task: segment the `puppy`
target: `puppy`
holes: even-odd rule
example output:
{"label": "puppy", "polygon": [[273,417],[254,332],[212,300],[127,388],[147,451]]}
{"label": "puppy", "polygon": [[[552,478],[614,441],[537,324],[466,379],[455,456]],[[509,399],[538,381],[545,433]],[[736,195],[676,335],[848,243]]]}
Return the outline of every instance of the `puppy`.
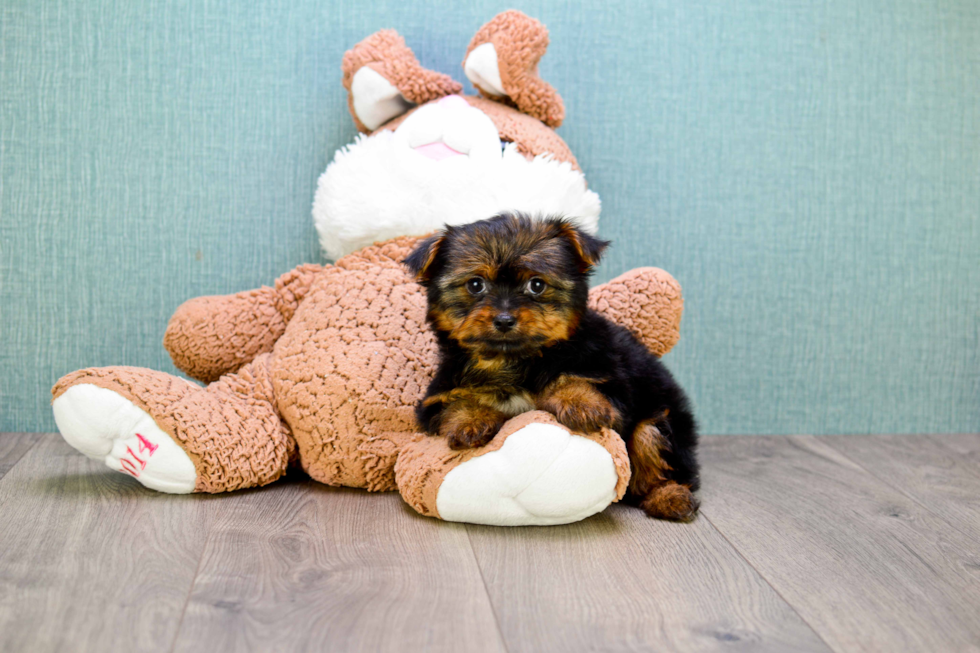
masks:
{"label": "puppy", "polygon": [[490,219],[445,230],[423,241],[404,263],[428,293],[427,319],[439,340],[440,356],[438,371],[417,408],[418,421],[429,434],[446,436],[451,449],[478,447],[489,442],[508,418],[535,408],[547,411],[572,430],[588,433],[608,426],[621,434],[626,443],[633,471],[626,498],[654,517],[687,521],[694,517],[699,506],[692,493],[699,488],[695,421],[684,393],[663,364],[626,329],[611,322],[587,307],[589,277],[608,243],[579,230],[569,221],[558,218],[532,220],[522,215],[502,214]]}

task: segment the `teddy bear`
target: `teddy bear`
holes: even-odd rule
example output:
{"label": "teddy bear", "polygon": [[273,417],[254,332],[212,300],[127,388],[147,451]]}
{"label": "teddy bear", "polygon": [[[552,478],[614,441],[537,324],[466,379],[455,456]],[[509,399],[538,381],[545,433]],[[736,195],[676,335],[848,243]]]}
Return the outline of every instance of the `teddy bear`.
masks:
{"label": "teddy bear", "polygon": [[[532,411],[513,417],[487,446],[459,451],[420,431],[413,412],[436,368],[436,341],[425,323],[425,295],[401,263],[420,239],[446,224],[467,224],[511,209],[538,216],[564,215],[592,234],[597,228],[601,206],[568,146],[554,131],[564,120],[564,102],[536,70],[549,42],[544,25],[520,12],[507,10],[478,30],[465,54],[462,68],[481,95],[464,97],[461,85],[446,75],[423,68],[397,32],[382,29],[346,52],[341,66],[350,112],[361,135],[339,151],[319,179],[312,210],[322,249],[333,265],[303,264],[278,278],[273,285],[226,296],[197,297],[180,305],[167,326],[163,342],[177,367],[201,384],[155,370],[121,366],[83,369],[63,376],[53,388],[53,410],[60,433],[71,446],[149,488],[165,493],[221,493],[273,483],[295,465],[319,483],[397,492],[419,513],[445,520],[502,525],[571,523],[596,513],[624,496],[631,475],[625,444],[616,432],[573,433],[546,412]],[[678,340],[683,301],[678,283],[664,270],[640,267],[591,290],[590,306],[630,329],[657,355],[665,354]]]}

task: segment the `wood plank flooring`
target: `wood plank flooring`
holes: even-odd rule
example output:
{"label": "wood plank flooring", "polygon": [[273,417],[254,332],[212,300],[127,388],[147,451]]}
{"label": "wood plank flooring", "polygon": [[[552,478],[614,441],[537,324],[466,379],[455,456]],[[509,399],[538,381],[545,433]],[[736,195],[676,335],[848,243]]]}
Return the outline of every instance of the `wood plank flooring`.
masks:
{"label": "wood plank flooring", "polygon": [[170,496],[148,492],[119,473],[108,474],[56,437],[45,435],[0,479],[0,651],[61,651],[168,650],[177,635],[177,629],[210,528],[208,512],[211,503],[194,496]]}
{"label": "wood plank flooring", "polygon": [[176,646],[179,651],[235,651],[310,650],[421,651],[439,649],[476,652],[505,650],[463,525],[441,523],[415,515],[395,493],[371,495],[359,490],[328,487],[306,480],[220,497],[219,512],[204,552]]}
{"label": "wood plank flooring", "polygon": [[44,436],[40,434],[26,433],[0,433],[0,479],[32,448],[36,440]]}
{"label": "wood plank flooring", "polygon": [[74,452],[57,435],[0,434],[0,651],[509,651],[980,651],[980,436],[705,437],[702,448],[704,486],[700,519],[689,525],[653,521],[634,509],[616,506],[584,522],[560,527],[507,529],[444,523],[418,516],[397,497],[326,487],[296,475],[262,489],[217,496],[158,495]]}
{"label": "wood plank flooring", "polygon": [[706,517],[824,640],[835,650],[889,651],[964,651],[980,644],[980,569],[970,566],[980,560],[978,543],[899,491],[872,476],[858,464],[821,439],[803,436],[782,439],[762,438],[717,439],[704,452]]}

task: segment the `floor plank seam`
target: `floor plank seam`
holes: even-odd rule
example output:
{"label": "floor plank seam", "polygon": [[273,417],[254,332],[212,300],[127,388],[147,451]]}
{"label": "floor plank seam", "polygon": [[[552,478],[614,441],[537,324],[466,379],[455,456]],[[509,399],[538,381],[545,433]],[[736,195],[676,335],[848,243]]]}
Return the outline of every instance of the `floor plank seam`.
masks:
{"label": "floor plank seam", "polygon": [[973,538],[972,534],[965,531],[958,525],[945,516],[935,510],[915,496],[898,486],[893,484],[886,479],[869,470],[863,465],[845,452],[834,446],[832,442],[828,441],[824,444],[826,444],[839,454],[863,470],[870,476],[910,500],[923,509],[967,538]]}
{"label": "floor plank seam", "polygon": [[700,518],[704,518],[713,529],[728,543],[738,556],[752,569],[756,572],[759,576],[772,590],[799,618],[804,625],[824,644],[828,651],[837,651],[822,635],[799,611],[795,605],[788,600],[752,562],[745,557],[742,552],[708,516],[703,505],[700,511]]}
{"label": "floor plank seam", "polygon": [[494,618],[494,621],[503,650],[508,653],[510,650],[502,630],[497,612],[486,581],[482,567],[477,558],[476,554],[470,534],[469,526],[464,525],[467,539],[473,560],[478,570],[487,600]]}
{"label": "floor plank seam", "polygon": [[46,435],[52,435],[50,434],[35,434],[34,440],[29,447],[18,456],[16,460],[4,471],[0,475],[0,481],[22,461],[26,455],[36,447],[38,443],[42,441]]}
{"label": "floor plank seam", "polygon": [[210,527],[208,533],[202,546],[202,550],[195,568],[195,571],[177,625],[175,632],[174,639],[170,648],[170,653],[174,653],[179,640],[184,617],[188,608],[198,578],[202,563],[210,541],[212,533]]}

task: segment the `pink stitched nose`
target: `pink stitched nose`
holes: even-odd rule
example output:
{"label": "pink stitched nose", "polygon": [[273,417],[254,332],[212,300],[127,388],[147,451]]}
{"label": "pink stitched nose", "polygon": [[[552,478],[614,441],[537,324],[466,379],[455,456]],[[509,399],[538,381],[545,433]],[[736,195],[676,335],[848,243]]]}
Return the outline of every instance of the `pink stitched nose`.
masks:
{"label": "pink stitched nose", "polygon": [[441,99],[438,103],[441,106],[451,109],[455,106],[469,107],[468,103],[459,95],[448,95]]}

